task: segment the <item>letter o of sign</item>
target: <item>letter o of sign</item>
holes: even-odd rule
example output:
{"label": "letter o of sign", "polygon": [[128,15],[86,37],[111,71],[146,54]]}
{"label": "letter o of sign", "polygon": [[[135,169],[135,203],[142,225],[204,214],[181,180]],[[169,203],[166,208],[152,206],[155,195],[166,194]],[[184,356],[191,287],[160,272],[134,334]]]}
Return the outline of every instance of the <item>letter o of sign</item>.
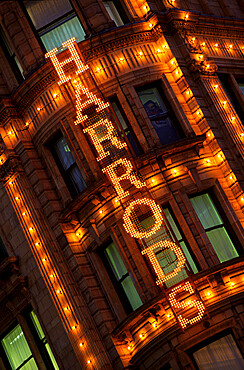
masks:
{"label": "letter o of sign", "polygon": [[[123,224],[125,229],[132,237],[140,239],[147,238],[151,236],[159,230],[162,224],[163,220],[163,219],[160,207],[156,204],[154,200],[146,198],[142,198],[144,199],[138,199],[134,201],[133,200],[127,208],[126,208],[123,216],[124,224]],[[150,207],[153,213],[154,225],[153,225],[151,230],[147,231],[138,231],[135,227],[131,220],[131,214],[135,206],[142,204],[146,205]]]}

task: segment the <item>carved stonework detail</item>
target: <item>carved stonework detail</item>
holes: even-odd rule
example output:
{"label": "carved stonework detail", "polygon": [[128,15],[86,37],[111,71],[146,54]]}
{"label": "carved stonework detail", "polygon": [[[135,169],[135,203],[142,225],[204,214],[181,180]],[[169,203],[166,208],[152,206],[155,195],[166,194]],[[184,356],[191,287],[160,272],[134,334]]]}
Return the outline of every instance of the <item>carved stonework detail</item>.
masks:
{"label": "carved stonework detail", "polygon": [[4,183],[6,183],[13,174],[20,171],[20,162],[17,156],[10,156],[0,167],[0,181]]}
{"label": "carved stonework detail", "polygon": [[198,61],[194,59],[191,61],[190,70],[193,71],[198,71],[203,74],[206,75],[212,75],[216,73],[218,68],[216,64],[214,62],[210,61]]}
{"label": "carved stonework detail", "polygon": [[83,51],[82,54],[86,61],[92,61],[93,58],[96,58],[100,55],[106,54],[106,53],[134,45],[135,44],[149,42],[155,42],[160,38],[162,34],[162,30],[160,25],[158,25],[151,31],[147,31],[134,34],[111,40],[111,41],[93,47],[92,52],[91,50]]}
{"label": "carved stonework detail", "polygon": [[8,106],[4,106],[0,113],[0,125],[3,126],[6,124],[9,119],[17,118],[18,117],[16,109],[12,106],[13,107]]}

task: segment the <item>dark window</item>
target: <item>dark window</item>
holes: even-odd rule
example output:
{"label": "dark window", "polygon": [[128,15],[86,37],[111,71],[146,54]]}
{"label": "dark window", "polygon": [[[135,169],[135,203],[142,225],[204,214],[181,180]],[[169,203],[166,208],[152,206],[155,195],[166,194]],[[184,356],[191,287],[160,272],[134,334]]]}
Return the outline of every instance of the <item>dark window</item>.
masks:
{"label": "dark window", "polygon": [[48,51],[56,47],[61,47],[62,43],[75,36],[77,42],[84,40],[85,36],[85,33],[82,26],[79,21],[69,0],[37,0],[35,1],[24,1],[24,5],[35,29],[36,29],[47,51]]}
{"label": "dark window", "polygon": [[[117,99],[113,99],[111,100],[110,100],[112,107],[116,115],[116,117],[115,118],[113,114],[113,117],[119,132],[122,134],[123,137],[125,134],[135,154],[138,155],[142,153],[142,151],[137,139],[127,120],[125,115]],[[119,120],[120,126],[118,123]]]}
{"label": "dark window", "polygon": [[163,145],[171,143],[176,141],[185,136],[182,131],[182,130],[173,114],[173,113],[167,101],[158,87],[149,87],[149,88],[138,89],[138,94],[141,101],[161,142]]}
{"label": "dark window", "polygon": [[[3,353],[3,360],[6,367],[15,370],[22,370],[38,370],[38,366],[36,361],[32,353],[28,344],[24,333],[20,325],[18,324],[10,329],[4,336],[1,340],[1,345]],[[37,317],[33,311],[29,314],[29,319],[32,320],[33,324],[30,328],[32,332],[34,338],[41,338],[36,343],[45,364],[48,369],[53,369],[58,370],[59,368],[54,357],[50,347],[47,342]],[[43,346],[40,345],[43,341]]]}
{"label": "dark window", "polygon": [[125,13],[120,1],[118,0],[114,0],[112,1],[104,1],[104,5],[110,17],[115,23],[115,24],[117,27],[122,25],[128,23],[128,19]]}
{"label": "dark window", "polygon": [[201,370],[229,369],[242,370],[244,367],[244,360],[239,348],[233,337],[234,336],[230,333],[226,335],[220,337],[220,335],[210,338],[205,341],[201,343],[201,347],[197,346],[199,349],[194,348],[189,351],[197,368]]}
{"label": "dark window", "polygon": [[72,197],[76,196],[86,188],[86,184],[80,171],[71,152],[69,147],[64,137],[58,137],[58,139],[54,140],[51,145],[51,150],[58,167],[63,178],[69,190]]}
{"label": "dark window", "polygon": [[12,47],[7,38],[1,26],[0,27],[0,44],[13,72],[15,76],[18,83],[20,83],[24,80],[23,71],[23,70],[14,52]]}
{"label": "dark window", "polygon": [[241,91],[244,96],[244,78],[236,78],[236,80]]}
{"label": "dark window", "polygon": [[138,307],[142,305],[142,302],[138,293],[129,274],[117,249],[114,243],[112,241],[103,251],[101,256],[105,267],[108,273],[117,293],[122,304],[127,314],[138,308]]}
{"label": "dark window", "polygon": [[210,194],[206,193],[204,194],[198,195],[190,198],[191,203],[211,243],[220,261],[223,262],[229,260],[238,256],[237,251],[230,236],[230,234],[226,227],[226,221],[224,222],[215,204]]}
{"label": "dark window", "polygon": [[8,255],[7,251],[6,250],[5,246],[0,236],[0,262],[2,262]]}

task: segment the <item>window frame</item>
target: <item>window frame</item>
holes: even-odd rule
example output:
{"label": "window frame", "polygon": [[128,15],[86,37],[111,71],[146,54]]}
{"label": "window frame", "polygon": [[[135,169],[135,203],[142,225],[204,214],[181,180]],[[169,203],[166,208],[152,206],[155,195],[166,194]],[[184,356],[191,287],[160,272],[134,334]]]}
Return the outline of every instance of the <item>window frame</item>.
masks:
{"label": "window frame", "polygon": [[[31,355],[25,360],[23,362],[17,369],[21,370],[24,365],[33,358],[38,369],[40,365],[39,361],[40,362],[32,348],[29,344],[30,336],[27,331],[28,329],[30,332],[32,338],[33,336],[33,345],[40,356],[45,365],[47,369],[52,370],[56,370],[53,364],[50,356],[46,348],[42,348],[41,341],[38,335],[38,333],[30,316],[32,311],[36,315],[37,319],[42,330],[44,334],[44,338],[49,345],[49,346],[56,363],[56,356],[54,356],[54,352],[50,345],[49,341],[48,341],[38,316],[33,309],[34,308],[29,307],[21,314],[22,318],[28,327],[23,326],[18,320],[14,320],[8,327],[5,331],[1,333],[0,338],[0,358],[2,358],[3,363],[6,369],[13,369],[9,361],[6,353],[3,346],[2,341],[12,330],[19,326],[21,329],[30,351]],[[57,364],[58,368],[60,366]],[[26,339],[29,338],[29,340]]]}
{"label": "window frame", "polygon": [[[9,41],[7,36],[2,26],[0,24],[0,47],[2,48],[3,52],[4,55],[7,60],[12,71],[19,85],[20,84],[25,80],[25,79],[23,74],[18,65],[19,61],[18,62],[18,64],[15,59],[15,57],[18,61],[18,59],[17,56],[16,56],[11,44]],[[12,56],[10,53],[6,44],[8,43],[10,49],[11,48],[13,52]],[[3,40],[6,39],[6,41]]]}
{"label": "window frame", "polygon": [[[138,292],[132,278],[131,277],[130,272],[127,267],[125,262],[121,255],[116,243],[111,238],[105,243],[99,251],[99,255],[107,275],[111,282],[114,288],[115,293],[116,293],[123,308],[127,316],[133,312],[140,307],[139,305],[136,309],[135,308],[134,310],[132,306],[121,283],[129,276],[134,286],[143,305],[143,303],[139,293]],[[112,268],[107,257],[106,258],[105,252],[106,248],[113,243],[124,265],[127,272],[127,273],[122,276],[119,280],[117,280]]]}
{"label": "window frame", "polygon": [[[70,195],[73,199],[80,194],[84,192],[87,188],[87,180],[77,163],[76,157],[73,152],[72,147],[72,145],[69,145],[69,139],[68,141],[65,135],[64,136],[61,130],[59,130],[51,140],[46,144],[51,153],[53,159],[57,169],[59,172],[63,180],[65,185],[68,190]],[[59,158],[57,153],[54,148],[55,143],[62,138],[64,138],[64,139],[66,143],[69,148],[71,154],[74,159],[74,161],[70,167],[65,171]],[[86,186],[83,190],[79,191],[77,191],[70,178],[68,175],[72,169],[76,168],[76,166],[79,171],[83,179]]]}
{"label": "window frame", "polygon": [[[206,189],[200,192],[189,194],[188,196],[192,209],[195,213],[196,217],[199,221],[199,222],[207,237],[212,247],[215,254],[219,261],[219,263],[227,263],[235,258],[241,257],[240,256],[244,253],[241,247],[241,245],[239,239],[237,238],[235,233],[232,227],[227,215],[222,207],[217,195],[214,190],[215,189],[209,188],[211,189]],[[218,257],[214,247],[208,237],[207,233],[198,216],[190,200],[190,199],[195,197],[198,196],[205,195],[203,194],[208,194],[214,206],[222,221],[222,225],[226,230],[226,231],[238,254],[239,255],[228,260],[221,262],[220,261]],[[218,227],[210,228],[213,229],[219,229],[219,225]]]}
{"label": "window frame", "polygon": [[201,341],[192,347],[187,350],[186,351],[187,355],[189,356],[193,363],[196,369],[200,369],[199,368],[193,355],[194,353],[210,344],[211,344],[220,339],[230,334],[231,335],[232,335],[234,341],[241,354],[243,357],[244,359],[244,354],[241,347],[238,342],[236,337],[232,329],[230,328],[228,328],[205,339]]}
{"label": "window frame", "polygon": [[[167,226],[169,227],[169,230],[172,235],[179,244],[180,248],[181,247],[180,242],[182,241],[185,243],[187,250],[191,257],[198,271],[195,274],[191,267],[189,262],[186,257],[187,266],[191,274],[194,275],[200,272],[202,269],[199,262],[198,262],[197,258],[193,252],[187,239],[174,212],[170,204],[169,203],[161,206],[164,213],[165,214],[165,209],[168,209],[171,216],[178,230],[181,235],[181,239],[179,241],[177,238],[172,228],[170,223],[165,215]],[[183,248],[182,250],[183,254],[184,254]]]}
{"label": "window frame", "polygon": [[[85,34],[84,39],[86,38],[86,31],[71,1],[69,0],[68,0],[70,4],[72,9],[63,15],[52,21],[46,25],[37,29],[36,29],[32,20],[28,12],[26,6],[25,8],[24,0],[19,0],[22,9],[34,34],[44,54],[51,50],[47,50],[41,38],[44,35],[63,24],[75,17],[79,20],[81,26]],[[47,30],[47,32],[43,31]],[[59,46],[62,47],[62,45]],[[68,40],[63,40],[66,41]]]}
{"label": "window frame", "polygon": [[[103,3],[105,10],[109,16],[112,21],[114,22],[116,27],[119,27],[127,24],[130,23],[129,17],[128,16],[123,6],[119,0],[109,0],[107,1],[103,1]],[[109,3],[109,2],[113,3],[114,6],[119,16],[120,17],[123,24],[121,25],[116,25],[116,22],[110,16],[106,8],[104,3]],[[112,10],[111,11],[112,13]]]}
{"label": "window frame", "polygon": [[[112,117],[119,133],[123,136],[123,138],[126,142],[131,151],[137,156],[143,154],[143,151],[134,131],[127,117],[117,96],[113,96],[108,99],[110,103],[110,108],[112,113]],[[137,149],[137,154],[127,136],[127,130],[124,129],[121,122],[120,122],[119,118],[116,113],[112,104],[115,103],[124,121],[127,126],[128,131],[131,135],[135,145]],[[118,123],[116,121],[117,119]]]}

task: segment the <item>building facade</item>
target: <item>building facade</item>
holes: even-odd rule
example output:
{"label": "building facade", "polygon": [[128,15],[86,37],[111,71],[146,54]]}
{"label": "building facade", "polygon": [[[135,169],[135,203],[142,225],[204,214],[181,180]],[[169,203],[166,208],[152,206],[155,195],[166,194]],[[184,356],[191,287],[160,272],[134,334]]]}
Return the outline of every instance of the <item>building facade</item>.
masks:
{"label": "building facade", "polygon": [[244,99],[244,2],[221,0],[125,0],[121,1],[83,0],[0,1],[0,140],[0,282],[0,369],[216,369],[244,369],[243,243],[244,175],[243,169],[244,141],[243,113]]}

